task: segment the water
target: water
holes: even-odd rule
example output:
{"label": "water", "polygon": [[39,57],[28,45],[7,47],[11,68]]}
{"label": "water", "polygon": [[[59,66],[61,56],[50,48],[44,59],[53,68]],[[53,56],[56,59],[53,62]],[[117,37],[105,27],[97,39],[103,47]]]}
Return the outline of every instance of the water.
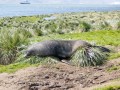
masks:
{"label": "water", "polygon": [[0,17],[13,16],[26,16],[35,15],[46,14],[59,13],[74,12],[81,12],[96,11],[111,11],[120,10],[120,5],[48,5],[32,4],[0,4]]}

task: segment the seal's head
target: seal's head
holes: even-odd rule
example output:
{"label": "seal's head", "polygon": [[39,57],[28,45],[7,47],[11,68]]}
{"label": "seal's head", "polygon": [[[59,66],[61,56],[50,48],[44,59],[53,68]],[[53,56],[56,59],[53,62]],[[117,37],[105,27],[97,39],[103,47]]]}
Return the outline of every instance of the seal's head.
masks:
{"label": "seal's head", "polygon": [[27,50],[26,49],[24,57],[27,58],[31,57],[29,56],[34,56],[35,55],[34,51],[30,50],[31,51]]}
{"label": "seal's head", "polygon": [[73,48],[73,52],[79,49],[80,47],[80,49],[83,48],[87,49],[88,48],[92,47],[93,46],[89,43],[85,41],[79,40],[77,40],[74,45]]}

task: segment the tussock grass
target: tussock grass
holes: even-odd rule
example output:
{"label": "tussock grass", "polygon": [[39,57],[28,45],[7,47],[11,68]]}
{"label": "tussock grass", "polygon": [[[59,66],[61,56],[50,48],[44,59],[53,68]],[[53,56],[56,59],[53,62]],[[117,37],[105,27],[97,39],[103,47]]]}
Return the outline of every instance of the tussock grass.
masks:
{"label": "tussock grass", "polygon": [[3,65],[9,64],[15,61],[17,54],[19,46],[21,46],[24,42],[24,44],[27,43],[27,39],[28,37],[22,33],[17,32],[19,31],[11,32],[13,31],[9,31],[5,30],[7,31],[1,31],[0,34],[0,64],[5,64]]}
{"label": "tussock grass", "polygon": [[117,24],[117,29],[120,30],[120,20]]}
{"label": "tussock grass", "polygon": [[25,63],[34,64],[38,64],[38,63],[43,65],[46,64],[50,64],[48,65],[52,64],[50,65],[57,63],[57,60],[53,59],[55,58],[47,57],[42,57],[32,56],[28,58],[24,58],[23,54],[20,55],[22,56],[19,56],[15,62],[16,63]]}
{"label": "tussock grass", "polygon": [[84,22],[80,22],[80,26],[81,32],[86,32],[90,31],[91,27],[91,25],[86,22],[82,21]]}
{"label": "tussock grass", "polygon": [[85,67],[86,66],[96,66],[101,65],[105,63],[108,56],[108,53],[102,52],[100,48],[96,47],[98,48],[93,47],[91,48],[86,48],[88,49],[84,48],[83,48],[79,50],[77,50],[77,52],[73,55],[72,62],[74,65],[79,66]]}

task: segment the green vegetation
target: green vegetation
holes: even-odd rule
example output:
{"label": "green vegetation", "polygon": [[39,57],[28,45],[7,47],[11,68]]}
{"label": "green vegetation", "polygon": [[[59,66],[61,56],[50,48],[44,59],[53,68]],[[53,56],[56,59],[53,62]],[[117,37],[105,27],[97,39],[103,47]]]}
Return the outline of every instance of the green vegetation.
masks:
{"label": "green vegetation", "polygon": [[[1,18],[0,21],[0,28],[1,30],[8,29],[12,29],[17,30],[21,29],[29,31],[33,34],[37,32],[34,31],[40,32],[39,33],[35,35],[47,35],[53,33],[61,33],[59,34],[67,33],[84,32],[99,30],[120,30],[120,21],[119,16],[120,12],[105,12],[107,13],[101,12],[91,12],[87,13],[88,12],[84,13],[67,13],[63,14],[45,15],[31,16],[25,17],[27,16],[19,17],[12,17]],[[52,17],[55,19],[50,19]],[[49,19],[46,19],[47,18]]]}
{"label": "green vegetation", "polygon": [[[56,39],[65,39],[69,40],[73,39],[78,39],[85,40],[91,43],[95,43],[96,45],[100,45],[107,46],[107,45],[111,46],[115,46],[119,47],[120,45],[120,38],[119,21],[120,23],[119,16],[119,12],[109,12],[103,13],[105,12],[100,12],[94,13],[96,12],[93,12],[89,13],[72,13],[48,15],[32,16],[24,17],[26,16],[20,17],[12,17],[0,18],[0,64],[5,65],[7,66],[1,66],[1,68],[4,67],[4,68],[7,67],[9,68],[15,65],[14,70],[15,68],[15,72],[18,66],[19,68],[19,62],[21,67],[21,63],[24,63],[25,66],[30,66],[27,64],[32,64],[41,63],[42,59],[40,58],[31,57],[30,59],[25,59],[23,56],[27,46],[33,43],[45,40]],[[119,53],[117,52],[110,54],[110,59],[116,58],[120,57]],[[46,18],[52,18],[50,17],[55,17],[55,19],[51,19],[47,20]],[[4,69],[0,72],[6,72],[6,70]],[[49,58],[46,58],[46,62],[48,59],[52,60]],[[16,65],[17,62],[17,67]],[[12,64],[10,65],[7,64]],[[8,70],[7,73],[9,70],[8,68]]]}
{"label": "green vegetation", "polygon": [[[102,31],[95,31],[82,33],[68,34],[61,35],[57,34],[52,34],[48,36],[44,36],[38,37],[39,36],[32,38],[33,37],[29,38],[26,38],[26,40],[24,39],[26,42],[22,43],[24,45],[17,44],[15,44],[19,46],[17,46],[18,48],[16,49],[16,48],[12,50],[17,50],[18,51],[14,54],[16,54],[16,58],[11,62],[18,62],[16,61],[20,62],[24,61],[25,63],[28,62],[31,64],[41,63],[40,62],[41,60],[39,59],[38,61],[38,58],[34,59],[36,58],[31,58],[31,60],[35,61],[33,62],[28,60],[30,59],[26,59],[22,56],[24,55],[23,51],[25,50],[25,46],[28,45],[28,41],[30,43],[38,42],[43,40],[54,39],[79,39],[86,40],[90,42],[94,42],[98,44],[96,45],[106,45],[119,46],[120,44],[120,42],[118,41],[120,38],[120,32],[116,30],[112,31],[114,30],[104,30]],[[113,56],[117,53],[114,53],[110,56],[114,55]],[[7,50],[8,46],[7,48],[4,50]],[[19,39],[18,41],[20,42]],[[118,55],[117,57],[119,57]],[[9,49],[8,50],[9,52]]]}
{"label": "green vegetation", "polygon": [[107,53],[101,51],[100,48],[97,48],[93,47],[91,48],[86,48],[88,49],[83,48],[79,50],[77,50],[77,51],[74,55],[72,59],[72,64],[73,62],[75,66],[83,66],[81,67],[90,66],[96,66],[101,65],[105,63],[107,58]]}
{"label": "green vegetation", "polygon": [[101,88],[93,89],[96,90],[119,90],[120,89],[120,85],[108,85],[110,86],[105,86]]}
{"label": "green vegetation", "polygon": [[6,72],[9,73],[13,73],[17,71],[17,70],[24,69],[24,68],[33,66],[34,67],[41,65],[50,65],[48,66],[55,64],[57,61],[51,58],[47,57],[48,58],[43,58],[33,57],[26,59],[22,57],[20,58],[21,57],[17,58],[17,59],[13,64],[5,65],[0,65],[0,73]]}
{"label": "green vegetation", "polygon": [[117,71],[115,70],[120,70],[120,66],[118,65],[116,66],[112,66],[112,67],[107,69],[108,72]]}
{"label": "green vegetation", "polygon": [[117,24],[117,29],[120,30],[120,20]]}
{"label": "green vegetation", "polygon": [[110,60],[115,59],[120,57],[120,52],[115,52],[117,53],[111,53],[109,58],[107,59]]}
{"label": "green vegetation", "polygon": [[20,45],[21,46],[24,42],[24,44],[27,43],[27,37],[28,39],[27,32],[25,36],[25,32],[23,35],[23,32],[16,31],[12,32],[13,31],[6,31],[8,30],[5,31],[1,30],[0,39],[0,63],[5,65],[8,64],[12,63],[14,60],[15,62],[15,60],[17,56],[17,53]]}
{"label": "green vegetation", "polygon": [[7,72],[8,73],[12,73],[20,69],[27,68],[25,67],[33,66],[28,63],[24,64],[26,63],[15,63],[17,64],[12,64],[5,66],[6,65],[1,65],[0,68],[0,73]]}
{"label": "green vegetation", "polygon": [[[57,35],[59,34],[55,35],[49,35],[49,37],[47,38],[54,39],[79,39],[88,41],[92,43],[96,43],[98,45],[104,45],[119,46],[120,44],[120,31],[118,30],[104,30],[100,31],[93,31],[89,32],[77,33],[69,34]],[[43,40],[48,37],[46,36],[40,37],[41,40]]]}
{"label": "green vegetation", "polygon": [[90,31],[91,26],[89,26],[91,25],[85,22],[81,22],[80,24],[81,32],[86,32]]}

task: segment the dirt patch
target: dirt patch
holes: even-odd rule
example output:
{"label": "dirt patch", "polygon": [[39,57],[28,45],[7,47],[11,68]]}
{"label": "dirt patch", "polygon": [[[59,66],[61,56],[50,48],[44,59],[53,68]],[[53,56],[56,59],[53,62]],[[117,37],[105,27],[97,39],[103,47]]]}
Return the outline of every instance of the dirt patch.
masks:
{"label": "dirt patch", "polygon": [[13,74],[9,74],[5,73],[0,74],[0,90],[85,90],[85,88],[88,88],[93,86],[96,85],[102,84],[118,78],[120,78],[120,70],[116,70],[111,72],[108,72],[107,69],[115,65],[120,65],[120,58],[109,62],[103,66],[97,67],[91,67],[81,68],[73,66],[72,66],[62,63],[57,64],[53,66],[48,66],[30,67],[23,70],[19,70],[19,71]]}

